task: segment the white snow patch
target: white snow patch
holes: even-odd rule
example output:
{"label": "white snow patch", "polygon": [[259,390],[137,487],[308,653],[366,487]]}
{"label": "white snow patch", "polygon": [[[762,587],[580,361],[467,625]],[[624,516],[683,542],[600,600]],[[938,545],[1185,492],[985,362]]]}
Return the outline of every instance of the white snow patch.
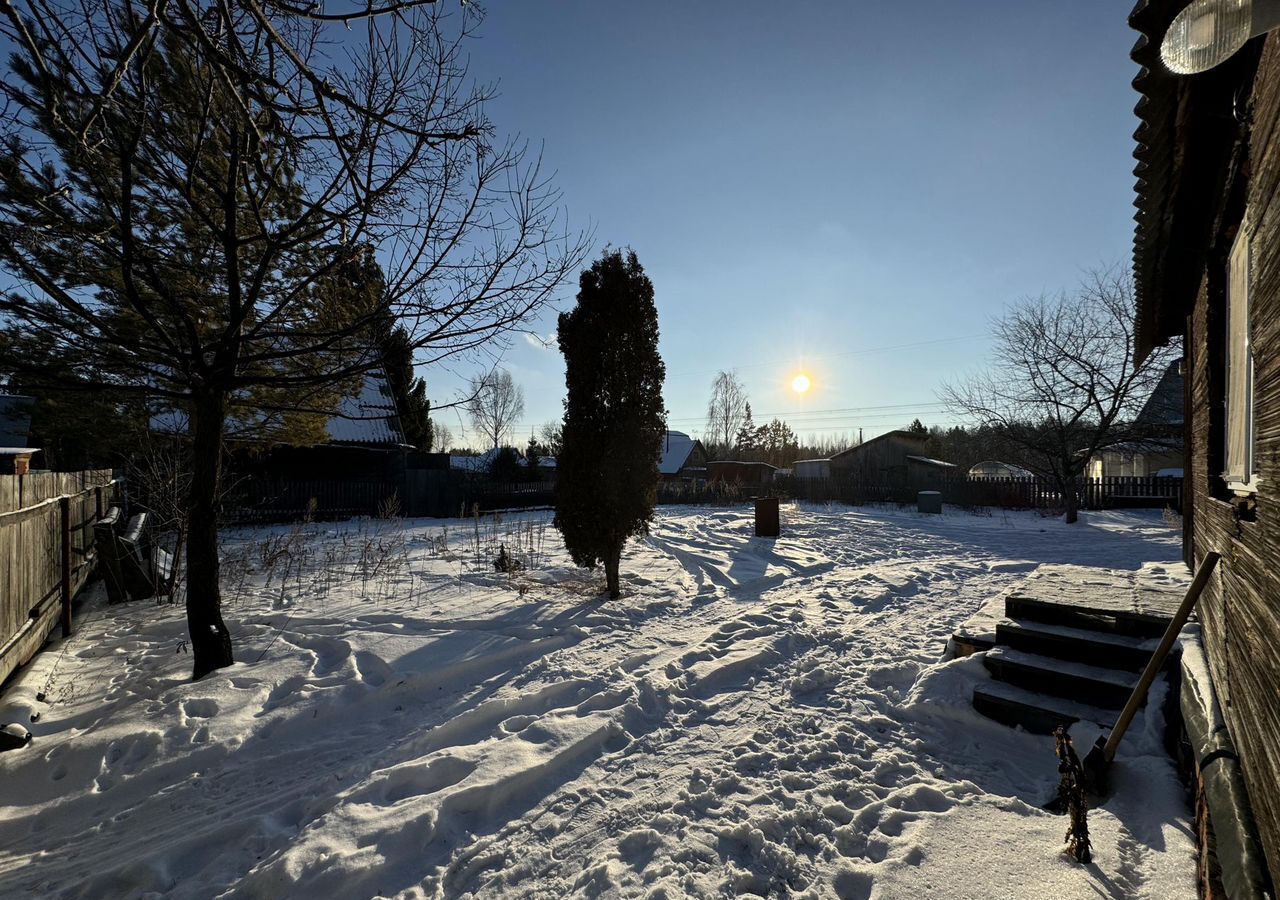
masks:
{"label": "white snow patch", "polygon": [[[1065,822],[1040,810],[1057,780],[1052,741],[991,723],[971,710],[969,692],[986,674],[978,659],[942,660],[948,636],[965,619],[1041,563],[1134,570],[1154,584],[1180,579],[1178,539],[1156,514],[1084,514],[1076,527],[1030,514],[920,516],[910,511],[807,505],[784,508],[781,539],[754,538],[749,507],[661,509],[649,536],[627,548],[620,601],[601,600],[602,577],[574,568],[543,512],[479,520],[368,522],[227,533],[224,607],[240,663],[190,684],[182,608],[142,603],[108,607],[100,596],[78,612],[76,636],[53,644],[5,690],[0,721],[29,722],[33,743],[0,756],[0,895],[174,897],[567,897],[571,896],[1022,897],[1194,897],[1194,850],[1180,788],[1159,746],[1159,697],[1155,695],[1117,759],[1118,792],[1091,815],[1096,864],[1080,868],[1059,854]],[[526,570],[510,577],[492,571],[498,542],[521,552]]]}

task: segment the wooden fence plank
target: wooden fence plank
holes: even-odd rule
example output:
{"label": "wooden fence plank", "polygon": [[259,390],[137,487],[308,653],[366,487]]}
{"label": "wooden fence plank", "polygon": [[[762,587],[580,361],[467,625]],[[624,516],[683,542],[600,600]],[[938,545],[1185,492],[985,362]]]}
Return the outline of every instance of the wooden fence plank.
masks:
{"label": "wooden fence plank", "polygon": [[0,476],[0,503],[13,502],[19,495],[35,505],[0,511],[0,628],[0,682],[35,653],[60,620],[69,628],[70,601],[92,572],[94,560],[91,526],[98,509],[96,486],[111,485],[111,471],[98,470],[81,473],[39,473],[23,476]]}

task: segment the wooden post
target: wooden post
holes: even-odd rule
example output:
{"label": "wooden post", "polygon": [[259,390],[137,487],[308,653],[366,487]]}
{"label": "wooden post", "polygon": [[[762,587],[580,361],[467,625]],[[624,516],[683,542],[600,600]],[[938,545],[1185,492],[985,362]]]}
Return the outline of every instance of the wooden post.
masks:
{"label": "wooden post", "polygon": [[72,600],[71,565],[70,496],[63,495],[59,500],[61,535],[61,623],[63,638],[69,637],[72,632],[71,607]]}
{"label": "wooden post", "polygon": [[1105,760],[1109,763],[1113,760],[1119,744],[1144,698],[1152,682],[1161,669],[1172,645],[1194,606],[1220,558],[1218,552],[1210,551],[1205,556],[1180,606],[1167,627],[1159,645],[1151,658],[1110,734],[1104,749]]}
{"label": "wooden post", "polygon": [[95,489],[96,512],[95,519],[98,520],[102,518],[104,513],[103,504],[103,490],[101,485],[97,485]]}

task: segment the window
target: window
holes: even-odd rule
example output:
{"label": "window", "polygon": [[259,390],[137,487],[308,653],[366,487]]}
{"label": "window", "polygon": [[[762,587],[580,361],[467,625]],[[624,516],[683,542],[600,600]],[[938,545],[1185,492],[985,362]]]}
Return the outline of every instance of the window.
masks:
{"label": "window", "polygon": [[1247,221],[1241,225],[1230,252],[1227,283],[1225,416],[1224,479],[1234,493],[1255,493],[1257,486],[1254,468],[1253,352],[1250,339],[1250,246]]}

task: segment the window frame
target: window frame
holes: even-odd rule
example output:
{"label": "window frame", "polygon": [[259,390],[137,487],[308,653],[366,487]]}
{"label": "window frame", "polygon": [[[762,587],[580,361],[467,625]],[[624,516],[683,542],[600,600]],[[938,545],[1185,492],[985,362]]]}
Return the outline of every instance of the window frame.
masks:
{"label": "window frame", "polygon": [[[1251,495],[1257,493],[1259,480],[1255,467],[1255,443],[1256,431],[1254,357],[1251,329],[1252,309],[1252,262],[1251,231],[1246,214],[1232,243],[1228,258],[1226,285],[1226,301],[1224,361],[1225,365],[1223,435],[1223,480],[1234,495]],[[1232,448],[1233,422],[1238,418],[1243,418],[1243,447],[1236,451]],[[1236,368],[1242,362],[1234,357],[1239,346],[1246,369],[1242,378],[1243,389],[1238,391]],[[1243,334],[1238,344],[1235,338],[1234,330],[1242,325]],[[1243,273],[1237,272],[1242,265]]]}

